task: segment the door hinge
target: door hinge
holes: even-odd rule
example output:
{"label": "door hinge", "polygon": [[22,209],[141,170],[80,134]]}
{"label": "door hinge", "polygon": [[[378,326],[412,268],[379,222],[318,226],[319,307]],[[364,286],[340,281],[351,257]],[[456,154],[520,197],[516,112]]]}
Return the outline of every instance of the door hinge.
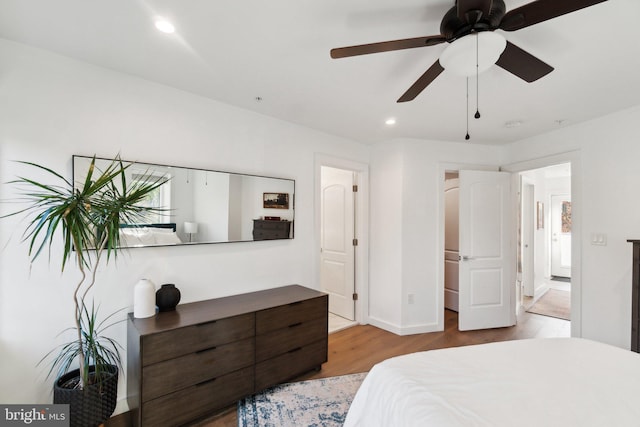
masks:
{"label": "door hinge", "polygon": [[356,238],[354,238],[352,242],[353,246],[358,246],[358,239]]}
{"label": "door hinge", "polygon": [[358,192],[358,185],[356,184],[357,185],[353,185],[353,192]]}
{"label": "door hinge", "polygon": [[354,301],[358,300],[358,295],[357,293],[354,293],[353,292],[352,297]]}

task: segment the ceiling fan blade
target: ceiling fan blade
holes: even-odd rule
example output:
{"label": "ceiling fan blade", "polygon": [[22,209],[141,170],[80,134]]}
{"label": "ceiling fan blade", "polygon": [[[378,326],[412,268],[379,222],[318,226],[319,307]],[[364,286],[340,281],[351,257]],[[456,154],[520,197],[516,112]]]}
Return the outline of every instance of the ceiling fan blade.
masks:
{"label": "ceiling fan blade", "polygon": [[500,29],[507,31],[514,31],[566,14],[601,3],[608,0],[537,0],[512,10],[505,14],[500,24]]}
{"label": "ceiling fan blade", "polygon": [[335,48],[330,51],[331,58],[335,59],[368,54],[406,49],[414,48],[437,45],[446,41],[446,37],[439,35],[432,36],[404,39],[368,44],[345,47],[339,48]]}
{"label": "ceiling fan blade", "polygon": [[[492,0],[457,0],[456,2],[458,19],[471,24],[476,22],[483,16],[489,16],[492,5]],[[482,12],[479,16],[476,11]]]}
{"label": "ceiling fan blade", "polygon": [[445,70],[440,64],[438,59],[406,92],[397,100],[398,103],[410,101],[414,99],[436,78]]}
{"label": "ceiling fan blade", "polygon": [[500,67],[529,83],[535,81],[551,72],[554,68],[515,45],[507,41],[506,48],[496,63]]}

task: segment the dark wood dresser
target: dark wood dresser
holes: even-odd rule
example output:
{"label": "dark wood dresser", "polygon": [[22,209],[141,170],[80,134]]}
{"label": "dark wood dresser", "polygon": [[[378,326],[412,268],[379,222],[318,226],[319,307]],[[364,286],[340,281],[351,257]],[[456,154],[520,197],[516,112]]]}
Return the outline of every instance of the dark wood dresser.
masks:
{"label": "dark wood dresser", "polygon": [[632,273],[632,313],[631,344],[631,350],[635,352],[640,352],[640,240],[627,240],[633,244]]}
{"label": "dark wood dresser", "polygon": [[175,311],[159,313],[152,318],[138,319],[131,312],[128,319],[127,382],[128,403],[137,426],[174,426],[191,422],[232,404],[241,398],[299,375],[313,369],[319,369],[327,359],[328,321],[328,295],[297,285],[284,287],[210,300],[178,305]]}
{"label": "dark wood dresser", "polygon": [[253,240],[289,239],[291,235],[291,226],[292,222],[287,220],[263,220],[255,219],[253,222]]}

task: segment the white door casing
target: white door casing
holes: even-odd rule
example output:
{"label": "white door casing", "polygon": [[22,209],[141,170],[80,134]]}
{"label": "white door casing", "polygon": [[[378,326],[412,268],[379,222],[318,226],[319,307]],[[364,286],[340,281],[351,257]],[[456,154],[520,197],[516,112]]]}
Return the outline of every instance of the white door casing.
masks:
{"label": "white door casing", "polygon": [[[551,231],[551,275],[554,276],[571,278],[571,272],[571,195],[551,195],[550,221]],[[565,209],[569,208],[569,213],[568,223],[563,231],[563,205]]]}
{"label": "white door casing", "polygon": [[320,284],[323,291],[329,294],[329,311],[350,320],[355,320],[355,304],[353,298],[355,287],[355,248],[353,244],[355,224],[354,217],[355,212],[353,187],[354,179],[354,172],[346,170],[322,166],[321,171],[321,179],[320,202],[321,206],[320,231],[321,246],[320,257]]}
{"label": "white door casing", "polygon": [[459,174],[460,214],[459,228],[460,238],[459,289],[459,330],[469,330],[511,326],[515,324],[515,311],[511,308],[514,301],[513,270],[515,263],[515,250],[511,250],[512,214],[511,193],[510,189],[511,174],[503,172],[473,171],[461,170]]}

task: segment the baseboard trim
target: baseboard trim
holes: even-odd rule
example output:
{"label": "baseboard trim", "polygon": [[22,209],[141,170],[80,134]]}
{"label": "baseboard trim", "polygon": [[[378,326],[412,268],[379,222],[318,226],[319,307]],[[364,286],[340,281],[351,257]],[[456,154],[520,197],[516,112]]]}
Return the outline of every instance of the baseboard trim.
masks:
{"label": "baseboard trim", "polygon": [[371,316],[369,316],[369,324],[400,336],[426,333],[443,331],[444,329],[443,325],[435,323],[419,325],[405,326],[401,326],[393,324]]}

